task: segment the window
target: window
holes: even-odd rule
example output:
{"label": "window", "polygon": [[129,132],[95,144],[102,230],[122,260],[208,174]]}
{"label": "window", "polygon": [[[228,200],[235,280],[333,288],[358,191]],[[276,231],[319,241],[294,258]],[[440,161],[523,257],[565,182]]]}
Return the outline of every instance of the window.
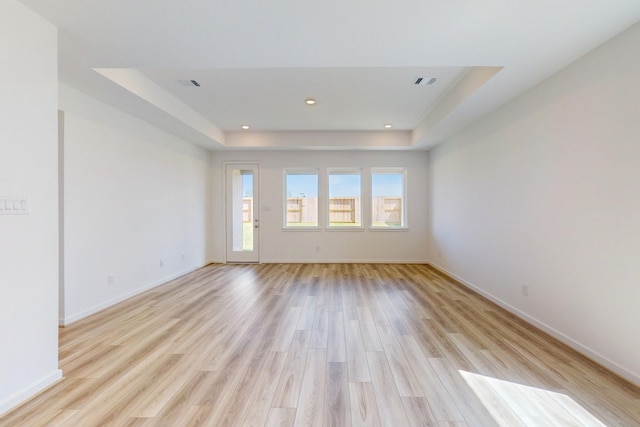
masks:
{"label": "window", "polygon": [[328,205],[329,213],[328,217],[329,227],[362,227],[361,202],[361,172],[358,170],[328,170],[328,183],[329,201]]}
{"label": "window", "polygon": [[373,168],[371,176],[372,200],[372,227],[378,228],[401,228],[406,227],[406,199],[405,182],[406,170],[403,168]]}
{"label": "window", "polygon": [[285,170],[285,216],[284,221],[285,227],[318,227],[318,172],[306,170]]}

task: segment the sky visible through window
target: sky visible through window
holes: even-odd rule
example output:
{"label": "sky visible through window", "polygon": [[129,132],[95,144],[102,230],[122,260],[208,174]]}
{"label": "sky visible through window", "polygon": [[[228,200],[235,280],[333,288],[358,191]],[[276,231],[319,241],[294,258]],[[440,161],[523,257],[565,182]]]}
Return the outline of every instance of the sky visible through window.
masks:
{"label": "sky visible through window", "polygon": [[359,197],[361,190],[361,178],[360,174],[329,174],[329,197]]}
{"label": "sky visible through window", "polygon": [[403,193],[403,174],[392,174],[389,173],[385,174],[372,174],[372,197],[402,197]]}
{"label": "sky visible through window", "polygon": [[318,178],[317,174],[286,174],[286,181],[287,197],[318,197]]}
{"label": "sky visible through window", "polygon": [[[318,174],[287,174],[286,179],[287,197],[318,197]],[[383,174],[372,174],[372,193],[373,197],[401,197],[403,192],[402,174],[394,174],[387,173]],[[361,176],[358,174],[330,174],[329,179],[330,197],[340,197],[359,196]],[[243,192],[245,197],[251,197],[253,194],[253,178],[251,174],[243,174]]]}
{"label": "sky visible through window", "polygon": [[242,171],[242,187],[243,197],[253,197],[253,176],[252,172],[246,173],[248,171]]}

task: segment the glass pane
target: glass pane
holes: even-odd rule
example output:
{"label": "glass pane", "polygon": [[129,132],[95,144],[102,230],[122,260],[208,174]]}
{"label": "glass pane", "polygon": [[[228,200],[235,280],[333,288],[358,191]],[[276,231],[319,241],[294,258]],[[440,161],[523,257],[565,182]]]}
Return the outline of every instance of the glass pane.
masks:
{"label": "glass pane", "polygon": [[333,227],[348,226],[361,226],[361,177],[360,173],[332,173],[329,174],[329,226]]}
{"label": "glass pane", "polygon": [[253,251],[253,172],[249,170],[232,170],[232,201],[233,251]]}
{"label": "glass pane", "polygon": [[314,173],[287,173],[285,178],[286,192],[286,210],[285,225],[288,227],[318,227],[318,175]]}
{"label": "glass pane", "polygon": [[404,214],[404,188],[403,181],[404,175],[401,173],[383,173],[379,174],[372,174],[372,226],[377,227],[399,227],[404,226],[403,222]]}

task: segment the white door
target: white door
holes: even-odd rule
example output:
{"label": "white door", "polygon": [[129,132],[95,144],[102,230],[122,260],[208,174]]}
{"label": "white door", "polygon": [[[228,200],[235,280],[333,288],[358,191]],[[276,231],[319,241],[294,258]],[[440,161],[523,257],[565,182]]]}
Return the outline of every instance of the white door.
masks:
{"label": "white door", "polygon": [[227,164],[226,169],[226,214],[227,262],[259,263],[259,224],[258,181],[259,168],[257,164]]}

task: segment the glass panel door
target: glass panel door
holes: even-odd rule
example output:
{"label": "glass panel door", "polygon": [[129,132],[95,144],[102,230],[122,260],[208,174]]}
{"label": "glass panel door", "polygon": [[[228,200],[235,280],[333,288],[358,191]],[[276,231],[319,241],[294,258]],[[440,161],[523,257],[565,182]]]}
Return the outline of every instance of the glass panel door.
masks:
{"label": "glass panel door", "polygon": [[259,262],[259,249],[258,184],[258,165],[248,164],[244,165],[226,165],[226,203],[227,217],[226,221],[227,235],[227,262]]}

